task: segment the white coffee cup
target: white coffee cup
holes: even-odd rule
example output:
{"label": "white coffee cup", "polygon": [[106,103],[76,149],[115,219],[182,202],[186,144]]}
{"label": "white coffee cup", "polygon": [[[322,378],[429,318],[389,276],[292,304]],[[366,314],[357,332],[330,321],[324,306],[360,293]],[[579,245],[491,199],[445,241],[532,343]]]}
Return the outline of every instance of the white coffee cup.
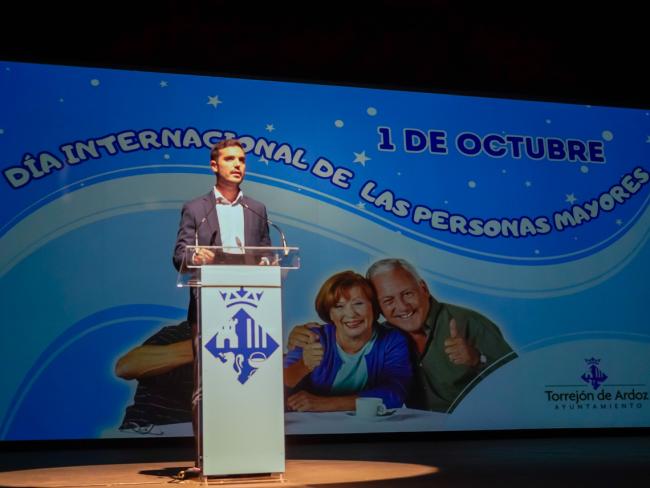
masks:
{"label": "white coffee cup", "polygon": [[374,417],[386,414],[386,409],[383,403],[382,399],[378,398],[370,397],[360,397],[362,398],[357,398],[355,403],[356,407],[356,415],[359,417]]}

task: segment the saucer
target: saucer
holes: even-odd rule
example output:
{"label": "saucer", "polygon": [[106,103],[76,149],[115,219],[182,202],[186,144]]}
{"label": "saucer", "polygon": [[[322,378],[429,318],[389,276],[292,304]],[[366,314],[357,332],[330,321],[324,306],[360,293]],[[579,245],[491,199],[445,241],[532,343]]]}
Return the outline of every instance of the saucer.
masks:
{"label": "saucer", "polygon": [[396,411],[396,410],[392,409],[394,410],[388,410],[383,414],[374,416],[358,416],[357,417],[356,412],[346,412],[346,415],[363,420],[373,421],[377,421],[385,419],[393,415]]}

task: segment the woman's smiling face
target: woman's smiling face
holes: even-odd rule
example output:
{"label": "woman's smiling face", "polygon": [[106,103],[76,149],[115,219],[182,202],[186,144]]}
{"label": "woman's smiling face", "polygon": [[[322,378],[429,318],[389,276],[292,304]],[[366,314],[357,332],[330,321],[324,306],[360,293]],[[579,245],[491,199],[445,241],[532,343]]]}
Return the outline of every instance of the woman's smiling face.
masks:
{"label": "woman's smiling face", "polygon": [[350,339],[361,339],[365,338],[370,339],[372,332],[372,327],[374,320],[374,316],[372,302],[365,294],[361,287],[357,286],[353,286],[348,289],[341,292],[341,295],[330,310],[330,318],[337,330],[337,335],[341,335]]}

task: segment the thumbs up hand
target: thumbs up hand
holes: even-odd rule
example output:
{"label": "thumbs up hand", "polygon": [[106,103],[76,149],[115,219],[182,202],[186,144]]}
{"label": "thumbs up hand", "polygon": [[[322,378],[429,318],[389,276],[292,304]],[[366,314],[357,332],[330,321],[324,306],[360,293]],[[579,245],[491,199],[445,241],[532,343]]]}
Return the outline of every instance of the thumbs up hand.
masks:
{"label": "thumbs up hand", "polygon": [[307,344],[303,349],[303,355],[302,360],[304,364],[310,372],[314,370],[322,362],[324,354],[324,349],[322,344],[318,341]]}
{"label": "thumbs up hand", "polygon": [[288,350],[294,350],[297,346],[304,349],[307,345],[318,341],[319,335],[311,329],[319,328],[321,325],[315,322],[311,322],[302,325],[296,326],[291,330],[288,340]]}
{"label": "thumbs up hand", "polygon": [[449,324],[450,334],[449,338],[444,341],[445,351],[449,359],[453,364],[474,367],[479,364],[480,356],[478,350],[471,345],[459,334],[457,325],[455,319],[452,318]]}

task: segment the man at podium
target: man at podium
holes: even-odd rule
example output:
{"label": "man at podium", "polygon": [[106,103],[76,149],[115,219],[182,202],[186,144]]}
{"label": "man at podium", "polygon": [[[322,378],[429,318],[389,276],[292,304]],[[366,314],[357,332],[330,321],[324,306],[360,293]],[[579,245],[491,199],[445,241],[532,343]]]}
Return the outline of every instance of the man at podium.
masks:
{"label": "man at podium", "polygon": [[[244,179],[246,170],[246,155],[240,142],[234,139],[225,139],[216,144],[211,151],[210,167],[216,177],[216,184],[208,193],[188,202],[183,205],[173,259],[175,269],[180,270],[185,254],[185,249],[187,245],[210,246],[222,246],[228,248],[220,258],[232,263],[243,262],[244,246],[270,246],[269,225],[266,208],[262,203],[244,195],[240,187]],[[204,248],[192,256],[193,264],[207,264],[215,261],[215,253]],[[195,312],[191,307],[187,310],[191,314]]]}
{"label": "man at podium", "polygon": [[[192,264],[205,264],[217,261],[234,264],[245,263],[244,246],[270,246],[269,225],[266,208],[262,203],[244,195],[240,187],[245,177],[246,169],[246,155],[242,145],[237,139],[225,139],[216,144],[210,152],[210,167],[216,178],[215,186],[206,194],[185,203],[182,208],[181,216],[173,258],[174,267],[178,270],[182,268],[187,245],[210,246],[221,246],[230,248],[217,256],[210,249],[201,249],[191,256]],[[190,299],[188,309],[188,320],[192,328],[192,348],[196,359],[198,346],[197,323],[197,309],[196,288],[190,288]],[[195,360],[194,375],[193,412],[193,425],[195,437],[197,433],[198,419],[198,407],[201,395],[198,379],[199,371]]]}

